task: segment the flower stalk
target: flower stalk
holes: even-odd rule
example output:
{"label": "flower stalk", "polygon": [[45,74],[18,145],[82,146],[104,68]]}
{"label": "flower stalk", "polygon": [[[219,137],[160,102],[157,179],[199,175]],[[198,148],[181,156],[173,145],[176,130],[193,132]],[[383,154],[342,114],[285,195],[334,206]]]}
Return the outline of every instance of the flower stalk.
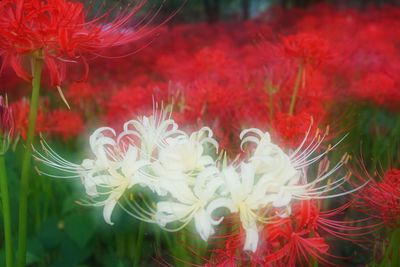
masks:
{"label": "flower stalk", "polygon": [[4,224],[5,248],[5,257],[6,267],[13,267],[13,255],[12,236],[11,219],[10,206],[8,186],[7,174],[6,170],[5,157],[4,155],[0,155],[0,177],[1,195],[2,209]]}
{"label": "flower stalk", "polygon": [[145,223],[141,222],[139,224],[136,241],[134,252],[134,254],[135,254],[133,267],[137,267],[140,266],[140,262],[142,249],[142,245],[144,237],[144,224]]}
{"label": "flower stalk", "polygon": [[17,266],[22,267],[26,266],[26,256],[27,234],[27,214],[28,210],[27,206],[28,194],[29,176],[31,171],[32,149],[32,144],[34,139],[35,127],[37,117],[40,88],[43,61],[41,52],[36,52],[31,56],[32,78],[32,90],[31,103],[29,117],[29,123],[25,148],[25,151],[23,157],[22,168],[20,182],[19,216],[18,243]]}
{"label": "flower stalk", "polygon": [[304,65],[303,63],[299,63],[301,64],[299,65],[296,78],[295,83],[292,94],[291,99],[289,110],[288,112],[291,117],[293,115],[297,96],[301,81],[303,80],[304,70]]}

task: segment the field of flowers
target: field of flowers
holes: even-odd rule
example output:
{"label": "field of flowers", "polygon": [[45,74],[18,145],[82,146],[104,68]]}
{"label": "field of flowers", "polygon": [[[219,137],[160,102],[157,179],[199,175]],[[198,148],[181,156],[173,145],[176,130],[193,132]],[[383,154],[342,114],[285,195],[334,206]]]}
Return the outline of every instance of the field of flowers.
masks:
{"label": "field of flowers", "polygon": [[1,0],[0,5],[0,189],[1,196],[0,266],[66,266],[233,266],[400,266],[400,37],[400,8],[395,6],[370,6],[363,9],[323,4],[313,5],[305,9],[286,9],[273,5],[250,20],[179,23],[173,17],[187,10],[180,5],[166,15],[157,8],[143,10],[150,1],[140,0],[123,8],[86,6],[73,0]]}

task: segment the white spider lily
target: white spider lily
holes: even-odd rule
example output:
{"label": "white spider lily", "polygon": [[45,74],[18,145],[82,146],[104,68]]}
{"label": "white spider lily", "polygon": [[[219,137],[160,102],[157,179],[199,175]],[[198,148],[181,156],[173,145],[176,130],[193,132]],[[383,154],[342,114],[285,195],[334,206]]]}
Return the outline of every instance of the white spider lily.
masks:
{"label": "white spider lily", "polygon": [[[197,231],[201,237],[205,241],[215,232],[213,226],[218,225],[223,219],[223,217],[217,220],[213,219],[212,214],[214,210],[226,206],[226,200],[223,198],[216,198],[216,192],[223,183],[223,181],[217,177],[217,169],[206,169],[199,173],[196,179],[196,182],[193,188],[188,185],[185,180],[177,180],[168,182],[168,189],[175,200],[162,201],[157,203],[156,221],[165,229],[169,231],[177,231],[183,228],[193,220]],[[170,227],[167,225],[174,222],[182,223],[176,227]]]}
{"label": "white spider lily", "polygon": [[258,223],[266,223],[275,217],[267,217],[264,213],[271,205],[283,203],[282,206],[287,205],[288,203],[287,197],[281,193],[279,189],[276,189],[277,185],[271,180],[269,176],[264,176],[256,174],[257,165],[253,162],[246,163],[242,162],[240,165],[240,173],[237,172],[233,166],[226,167],[222,172],[229,194],[230,202],[226,202],[226,207],[234,212],[238,212],[239,214],[242,225],[246,233],[246,238],[244,248],[244,250],[256,251],[258,242]]}
{"label": "white spider lily", "polygon": [[149,164],[148,161],[139,159],[139,149],[132,145],[128,145],[125,149],[115,141],[117,138],[115,132],[112,128],[103,127],[96,130],[90,137],[90,146],[94,155],[94,159],[84,159],[80,165],[68,161],[57,155],[43,139],[42,146],[46,154],[36,153],[35,158],[50,166],[67,173],[72,174],[68,176],[61,176],[40,172],[40,173],[55,177],[73,178],[80,177],[85,188],[87,194],[91,199],[88,204],[95,206],[103,206],[103,215],[104,219],[108,224],[112,224],[111,219],[112,211],[120,198],[126,190],[136,184],[145,184],[146,182],[139,169]]}
{"label": "white spider lily", "polygon": [[166,139],[164,147],[159,147],[157,150],[158,159],[154,159],[151,163],[151,171],[142,174],[148,179],[146,185],[159,195],[164,197],[168,191],[170,181],[183,180],[192,186],[198,173],[206,168],[215,166],[215,162],[212,157],[206,154],[206,148],[209,144],[217,148],[217,143],[212,137],[212,131],[208,128],[205,127],[200,130],[191,134],[190,137],[186,135],[181,135],[173,138],[171,137]]}
{"label": "white spider lily", "polygon": [[166,141],[168,138],[180,136],[186,137],[186,134],[178,129],[178,125],[168,116],[170,116],[161,109],[158,113],[155,109],[152,116],[148,117],[144,117],[129,121],[125,123],[123,128],[123,132],[120,136],[120,139],[127,138],[131,142],[137,142],[137,138],[139,140],[141,149],[141,158],[146,159],[151,159],[156,149],[167,145]]}
{"label": "white spider lily", "polygon": [[[267,174],[274,177],[277,182],[284,184],[293,177],[297,175],[297,172],[290,160],[289,156],[284,153],[280,147],[272,143],[269,133],[263,133],[261,130],[254,128],[248,129],[242,131],[240,135],[240,139],[242,139],[241,148],[243,148],[243,145],[249,142],[254,142],[257,146],[254,152],[251,156],[250,161],[254,162],[256,166],[256,172],[262,174]],[[252,133],[254,135],[248,135]]]}
{"label": "white spider lily", "polygon": [[289,204],[294,194],[299,193],[303,193],[303,189],[294,186],[300,182],[301,175],[301,171],[295,169],[288,155],[278,146],[272,143],[269,133],[264,133],[258,129],[253,128],[242,131],[240,137],[242,140],[241,147],[248,142],[252,142],[257,145],[254,152],[248,160],[255,165],[255,173],[261,175],[260,182],[265,189],[266,187],[266,192],[270,197],[275,196],[275,200],[271,203],[275,207],[283,207]]}
{"label": "white spider lily", "polygon": [[[178,125],[162,109],[159,113],[154,110],[153,115],[125,122],[123,132],[117,135],[114,129],[106,127],[99,128],[90,137],[89,144],[94,157],[83,160],[81,164],[72,163],[57,155],[45,141],[41,141],[44,152],[35,151],[35,158],[49,166],[67,174],[63,176],[39,172],[57,178],[81,178],[87,195],[92,199],[88,204],[103,207],[103,217],[107,223],[112,224],[111,216],[116,204],[137,219],[151,223],[157,223],[166,231],[178,231],[194,221],[195,228],[203,240],[207,240],[215,231],[214,227],[222,222],[223,218],[215,219],[213,213],[220,208],[228,209],[232,213],[238,213],[243,228],[246,234],[244,250],[256,251],[259,237],[259,226],[270,222],[274,219],[284,218],[290,215],[292,202],[298,199],[318,199],[336,197],[356,191],[363,186],[344,192],[336,192],[347,180],[348,174],[336,180],[330,179],[349,158],[345,154],[341,161],[331,168],[326,156],[336,145],[315,156],[316,152],[327,134],[321,136],[317,134],[310,142],[308,137],[311,125],[300,147],[292,153],[287,154],[277,145],[272,142],[269,134],[255,128],[244,130],[240,135],[242,149],[245,144],[253,143],[255,147],[247,160],[239,163],[239,157],[228,167],[226,156],[221,164],[214,160],[208,150],[210,146],[218,150],[218,144],[209,128],[205,127],[189,135],[178,129]],[[126,190],[136,185],[150,188],[155,194],[157,198],[148,200],[147,196],[141,194],[137,195],[138,202],[132,194],[127,198]],[[317,175],[308,181],[307,172],[308,166],[319,162]],[[123,198],[127,206],[121,204]]]}
{"label": "white spider lily", "polygon": [[137,184],[144,184],[145,180],[141,176],[139,169],[148,164],[148,162],[138,159],[139,154],[138,149],[130,145],[119,165],[117,168],[111,167],[107,170],[107,174],[88,172],[90,173],[82,177],[88,196],[97,197],[104,195],[107,196],[105,200],[97,201],[93,204],[97,206],[104,206],[103,213],[104,220],[108,223],[112,225],[111,218],[112,212],[120,197],[124,194],[126,190]]}
{"label": "white spider lily", "polygon": [[[306,144],[311,128],[311,124],[302,143],[294,152],[289,155],[285,154],[279,147],[271,143],[270,135],[255,128],[244,130],[240,136],[242,139],[242,146],[246,143],[250,142],[256,144],[256,148],[250,160],[256,163],[257,167],[257,171],[263,173],[279,184],[280,192],[282,198],[280,203],[275,202],[274,206],[278,207],[290,202],[292,198],[299,199],[316,199],[336,197],[351,193],[359,189],[365,185],[344,192],[331,194],[327,194],[341,187],[348,180],[349,172],[333,182],[329,182],[331,178],[347,161],[349,157],[346,153],[342,158],[333,168],[329,169],[329,163],[326,159],[326,155],[342,141],[346,136],[333,146],[329,146],[323,153],[313,157],[313,155],[323,142],[328,133],[328,128],[322,137],[318,131],[314,138]],[[316,177],[308,182],[307,171],[308,167],[320,161],[319,171]]]}
{"label": "white spider lily", "polygon": [[168,138],[165,143],[165,146],[159,149],[159,154],[158,161],[164,171],[173,172],[185,173],[199,171],[203,170],[207,166],[214,165],[215,163],[211,156],[205,154],[204,146],[209,143],[217,149],[218,145],[215,139],[211,138],[213,134],[210,128],[205,127],[196,132],[192,133],[190,137],[182,135],[174,138]]}

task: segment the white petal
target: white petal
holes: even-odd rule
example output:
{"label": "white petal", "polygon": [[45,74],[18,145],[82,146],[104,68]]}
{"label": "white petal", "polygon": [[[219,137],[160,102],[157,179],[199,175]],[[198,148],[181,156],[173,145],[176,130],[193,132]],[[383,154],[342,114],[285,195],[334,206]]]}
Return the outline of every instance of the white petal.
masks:
{"label": "white petal", "polygon": [[157,203],[157,212],[156,216],[161,219],[164,217],[164,219],[168,218],[169,221],[176,221],[184,219],[187,215],[189,215],[192,210],[192,207],[190,206],[179,203],[168,201],[164,201]]}
{"label": "white petal", "polygon": [[244,247],[244,250],[255,252],[257,249],[259,237],[257,227],[255,224],[253,227],[246,229],[245,228],[246,236]]}
{"label": "white petal", "polygon": [[240,179],[238,174],[232,166],[226,168],[223,172],[225,181],[228,188],[230,192],[232,198],[235,203],[238,202],[242,201],[242,186],[239,179]]}
{"label": "white petal", "polygon": [[281,192],[280,192],[275,200],[272,204],[275,207],[282,207],[287,206],[290,202],[292,198],[292,194],[289,192],[284,190],[284,187]]}
{"label": "white petal", "polygon": [[187,183],[186,179],[175,180],[169,179],[166,177],[161,177],[160,180],[160,186],[169,192],[175,198],[181,203],[190,205],[198,201],[198,198],[196,197]]}
{"label": "white petal", "polygon": [[[207,167],[198,174],[196,178],[195,184],[193,190],[194,194],[198,197],[201,198],[201,196],[204,192],[205,184],[212,179],[215,180],[220,180],[222,183],[221,179],[218,179],[214,177],[218,175],[218,169],[214,167]],[[213,191],[212,195],[214,193]]]}
{"label": "white petal", "polygon": [[84,169],[89,170],[94,168],[94,161],[91,159],[85,159],[83,160],[81,165]]}
{"label": "white petal", "polygon": [[108,175],[101,175],[93,176],[96,174],[90,173],[81,178],[84,185],[86,192],[86,194],[93,197],[98,195],[97,186],[102,185],[110,185],[111,181],[112,181],[112,177]]}
{"label": "white petal", "polygon": [[203,191],[199,194],[199,198],[205,201],[207,201],[213,197],[215,196],[215,192],[225,183],[221,180],[223,179],[213,179],[209,181],[203,189]]}
{"label": "white petal", "polygon": [[106,223],[112,225],[115,223],[111,222],[111,218],[112,212],[114,208],[117,203],[117,201],[113,198],[111,199],[105,203],[103,210],[103,217]]}
{"label": "white petal", "polygon": [[137,168],[136,159],[137,161],[138,152],[137,148],[131,145],[129,145],[129,147],[126,152],[124,156],[124,158],[122,162],[122,173],[127,177],[129,177],[136,172]]}
{"label": "white petal", "polygon": [[209,214],[203,209],[200,210],[200,211],[196,213],[194,217],[195,221],[195,226],[197,231],[201,237],[204,241],[207,241],[210,235],[214,234],[214,230],[211,223],[211,219]]}
{"label": "white petal", "polygon": [[218,198],[216,199],[211,201],[208,205],[206,209],[209,214],[212,214],[216,209],[221,208],[226,208],[230,210],[230,212],[237,212],[237,210],[233,203],[231,199],[225,198]]}
{"label": "white petal", "polygon": [[242,186],[243,194],[246,195],[250,194],[252,192],[254,184],[255,168],[254,164],[252,163],[242,163],[241,166]]}

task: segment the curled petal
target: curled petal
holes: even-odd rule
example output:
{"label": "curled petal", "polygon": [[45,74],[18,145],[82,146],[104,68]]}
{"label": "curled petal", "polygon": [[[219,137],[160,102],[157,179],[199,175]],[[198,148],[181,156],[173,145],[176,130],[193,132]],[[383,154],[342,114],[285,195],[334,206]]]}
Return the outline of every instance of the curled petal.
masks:
{"label": "curled petal", "polygon": [[103,210],[103,217],[106,223],[110,225],[111,225],[115,224],[111,221],[111,218],[112,212],[114,208],[117,203],[117,201],[113,198],[111,199],[105,203]]}
{"label": "curled petal", "polygon": [[212,226],[212,219],[208,213],[203,209],[200,210],[200,211],[196,213],[194,217],[195,225],[196,229],[200,236],[204,241],[207,241],[210,235],[214,234],[214,230]]}

